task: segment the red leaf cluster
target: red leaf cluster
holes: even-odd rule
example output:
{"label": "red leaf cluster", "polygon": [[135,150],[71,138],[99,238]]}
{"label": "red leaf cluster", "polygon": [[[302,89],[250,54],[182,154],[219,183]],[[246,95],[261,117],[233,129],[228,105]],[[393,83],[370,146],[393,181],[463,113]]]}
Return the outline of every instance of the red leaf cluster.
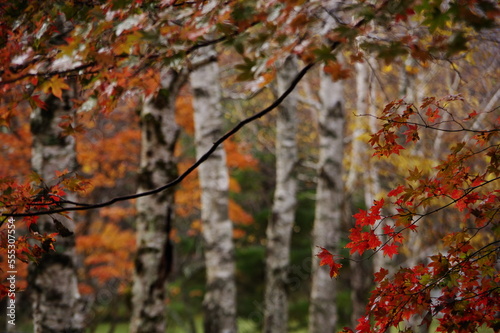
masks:
{"label": "red leaf cluster", "polygon": [[[422,263],[412,267],[402,268],[392,274],[383,268],[375,274],[376,287],[373,291],[367,309],[367,316],[360,319],[357,330],[361,332],[383,332],[417,316],[421,319],[421,325],[429,326],[433,317],[438,316],[439,324],[437,332],[474,332],[483,324],[496,331],[500,329],[498,314],[500,310],[500,280],[497,265],[500,231],[498,216],[500,209],[500,192],[494,184],[500,180],[500,147],[497,142],[500,135],[498,127],[476,132],[474,144],[462,142],[451,148],[451,152],[434,169],[434,177],[423,177],[423,170],[410,170],[406,185],[400,185],[386,194],[393,202],[375,201],[370,210],[362,210],[353,216],[356,221],[355,227],[350,230],[350,242],[346,247],[361,254],[368,250],[381,251],[391,258],[398,253],[398,247],[404,243],[403,233],[406,229],[416,231],[418,223],[444,209],[458,211],[461,220],[457,221],[458,231],[448,233],[442,238],[440,247],[447,250],[443,254],[439,253],[430,257],[428,263]],[[419,109],[425,110],[425,116],[415,107],[401,100],[388,104],[380,119],[384,122],[380,131],[373,135],[370,142],[376,150],[375,155],[384,156],[400,152],[397,133],[406,138],[406,143],[419,140],[418,131],[423,127],[438,131],[440,127],[433,127],[440,117],[441,112],[449,112],[441,105],[444,101],[448,103],[461,100],[460,96],[448,96],[441,99],[427,98]],[[394,205],[397,213],[390,217],[394,224],[384,223],[380,211],[385,206]],[[468,118],[477,116],[474,110]],[[382,233],[377,234],[378,227],[382,229]],[[466,126],[460,125],[466,132]]]}

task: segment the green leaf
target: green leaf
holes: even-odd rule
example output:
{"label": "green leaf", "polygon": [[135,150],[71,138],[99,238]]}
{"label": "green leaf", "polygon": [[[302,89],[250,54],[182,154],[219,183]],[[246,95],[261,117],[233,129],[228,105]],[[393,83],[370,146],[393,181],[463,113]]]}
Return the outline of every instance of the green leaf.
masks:
{"label": "green leaf", "polygon": [[386,63],[391,63],[392,61],[400,56],[406,55],[408,53],[408,49],[401,44],[403,43],[397,42],[392,42],[388,45],[379,45],[378,50],[378,54],[379,58],[384,59]]}
{"label": "green leaf", "polygon": [[432,11],[432,12],[425,14],[427,15],[423,14],[427,17],[422,23],[428,26],[431,33],[435,32],[436,29],[445,27],[447,22],[447,21],[451,20],[447,13],[442,13],[439,8],[435,7],[434,7]]}
{"label": "green leaf", "polygon": [[336,61],[336,57],[332,52],[332,50],[330,46],[324,44],[318,48],[314,49],[313,52],[316,56],[319,61],[327,62],[328,60],[335,61]]}
{"label": "green leaf", "polygon": [[234,47],[236,51],[240,54],[244,54],[245,50],[244,45],[242,42],[238,41],[237,40],[234,44]]}
{"label": "green leaf", "polygon": [[251,19],[254,16],[255,12],[255,7],[250,5],[251,2],[247,2],[243,3],[239,3],[235,5],[234,9],[231,14],[232,18],[236,21],[243,21]]}
{"label": "green leaf", "polygon": [[344,38],[352,42],[359,34],[359,30],[350,26],[340,26],[334,29],[334,30],[339,36],[340,37]]}
{"label": "green leaf", "polygon": [[450,56],[458,53],[462,51],[466,51],[468,48],[466,44],[467,44],[468,40],[464,35],[465,34],[461,31],[455,33],[450,37],[448,45],[447,56]]}
{"label": "green leaf", "polygon": [[112,3],[112,9],[115,10],[126,8],[131,2],[131,0],[113,0]]}
{"label": "green leaf", "polygon": [[[159,32],[156,30],[141,30],[140,33],[141,38],[147,41],[156,42],[159,40],[160,36]],[[137,41],[137,39],[133,40],[130,41]]]}
{"label": "green leaf", "polygon": [[235,67],[237,70],[241,72],[237,77],[237,80],[240,81],[252,80],[254,78],[254,74],[252,70],[256,63],[256,61],[251,59],[247,57],[244,57],[244,63],[237,64]]}

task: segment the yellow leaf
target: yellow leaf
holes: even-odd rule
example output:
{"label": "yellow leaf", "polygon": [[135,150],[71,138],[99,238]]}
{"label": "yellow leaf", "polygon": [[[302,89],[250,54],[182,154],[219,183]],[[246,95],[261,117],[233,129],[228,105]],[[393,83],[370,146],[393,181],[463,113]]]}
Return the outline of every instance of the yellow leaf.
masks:
{"label": "yellow leaf", "polygon": [[419,72],[419,68],[416,66],[407,65],[406,64],[405,69],[408,74],[414,75],[418,73]]}
{"label": "yellow leaf", "polygon": [[393,68],[391,64],[387,65],[385,65],[382,67],[382,71],[385,73],[388,73],[392,71],[392,67]]}
{"label": "yellow leaf", "polygon": [[60,99],[62,99],[62,90],[67,90],[71,88],[66,84],[64,79],[59,77],[60,76],[54,76],[48,81],[44,82],[43,86],[42,84],[42,89],[44,93],[52,93],[52,94]]}
{"label": "yellow leaf", "polygon": [[471,65],[475,65],[476,63],[473,56],[475,54],[472,52],[467,52],[465,58],[465,60],[471,64]]}

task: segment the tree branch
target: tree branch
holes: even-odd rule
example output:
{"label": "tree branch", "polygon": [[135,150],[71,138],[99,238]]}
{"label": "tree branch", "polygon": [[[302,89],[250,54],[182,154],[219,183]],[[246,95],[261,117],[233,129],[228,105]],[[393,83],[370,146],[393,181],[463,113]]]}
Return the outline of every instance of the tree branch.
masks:
{"label": "tree branch", "polygon": [[[78,207],[66,207],[55,209],[51,209],[43,211],[23,213],[6,213],[1,215],[8,217],[18,217],[39,216],[66,212],[71,211],[81,211],[106,207],[118,202],[125,201],[155,194],[166,190],[178,184],[201,165],[204,161],[208,159],[217,148],[225,141],[236,133],[247,124],[269,113],[282,103],[285,98],[292,92],[308,71],[314,67],[319,62],[315,60],[302,68],[289,85],[288,89],[271,104],[267,107],[254,115],[243,120],[215,142],[209,150],[203,155],[183,173],[171,182],[152,190],[124,196],[116,197],[108,201],[96,204],[74,203]],[[341,45],[341,41],[334,41],[330,46],[332,53]],[[385,7],[390,2],[386,0],[376,7],[376,12]],[[358,28],[366,23],[366,19],[362,18],[352,28]],[[217,42],[225,40],[220,38]],[[206,43],[202,46],[207,46]],[[211,45],[212,43],[207,44]]]}
{"label": "tree branch", "polygon": [[296,76],[290,84],[289,88],[270,105],[254,115],[243,120],[216,141],[208,151],[203,155],[183,173],[173,181],[155,189],[139,193],[117,197],[105,202],[95,204],[77,203],[71,203],[78,207],[66,207],[35,212],[21,213],[6,213],[1,215],[8,217],[20,217],[37,216],[53,214],[71,211],[81,211],[106,207],[118,202],[125,201],[155,194],[166,190],[173,187],[178,184],[201,165],[204,161],[208,159],[217,148],[225,141],[236,133],[247,124],[269,113],[282,103],[285,98],[292,92],[305,75],[316,63],[316,61],[305,66]]}

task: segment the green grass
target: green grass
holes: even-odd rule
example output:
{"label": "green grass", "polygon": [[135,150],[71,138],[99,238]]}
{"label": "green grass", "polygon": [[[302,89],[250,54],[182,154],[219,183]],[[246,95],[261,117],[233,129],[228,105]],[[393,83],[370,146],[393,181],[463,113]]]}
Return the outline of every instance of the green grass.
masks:
{"label": "green grass", "polygon": [[[260,331],[257,327],[253,321],[249,320],[239,319],[238,321],[239,329],[239,333],[255,333]],[[129,327],[129,323],[119,323],[116,327],[114,333],[128,333]],[[186,328],[172,325],[166,329],[166,333],[186,333]],[[95,333],[109,333],[110,323],[104,323],[99,325]],[[203,333],[202,324],[202,320],[199,316],[196,320],[196,325],[197,333]],[[301,333],[300,331],[296,333]]]}
{"label": "green grass", "polygon": [[[255,323],[251,320],[239,319],[238,322],[238,329],[239,333],[260,333],[260,331]],[[128,323],[121,323],[116,326],[114,333],[128,333],[128,329],[129,327]],[[109,333],[110,323],[104,323],[99,325],[95,333]],[[175,327],[171,326],[173,327],[167,328],[166,333],[186,333],[186,329],[183,327]],[[197,333],[202,333],[202,321],[201,317],[197,317],[196,320]],[[478,331],[478,333],[493,333],[494,330],[482,327]],[[307,329],[306,328],[302,329],[297,329],[289,332],[294,333],[307,333]],[[430,332],[435,332],[438,322],[434,321],[431,327]],[[396,333],[399,331],[392,327],[390,331],[392,333]]]}
{"label": "green grass", "polygon": [[[239,333],[254,333],[261,332],[256,325],[252,320],[238,319],[238,329]],[[129,327],[128,323],[121,323],[116,326],[114,333],[128,333],[128,329]],[[104,323],[99,325],[95,333],[109,333],[110,323]],[[182,327],[171,327],[167,328],[166,333],[186,333],[186,329]],[[201,317],[196,319],[197,333],[202,333],[202,321]],[[306,333],[306,329],[301,330],[294,330],[293,333]]]}
{"label": "green grass", "polygon": [[[129,326],[128,323],[118,323],[114,332],[117,333],[128,333]],[[108,323],[103,323],[97,327],[96,333],[108,333],[111,325]]]}

